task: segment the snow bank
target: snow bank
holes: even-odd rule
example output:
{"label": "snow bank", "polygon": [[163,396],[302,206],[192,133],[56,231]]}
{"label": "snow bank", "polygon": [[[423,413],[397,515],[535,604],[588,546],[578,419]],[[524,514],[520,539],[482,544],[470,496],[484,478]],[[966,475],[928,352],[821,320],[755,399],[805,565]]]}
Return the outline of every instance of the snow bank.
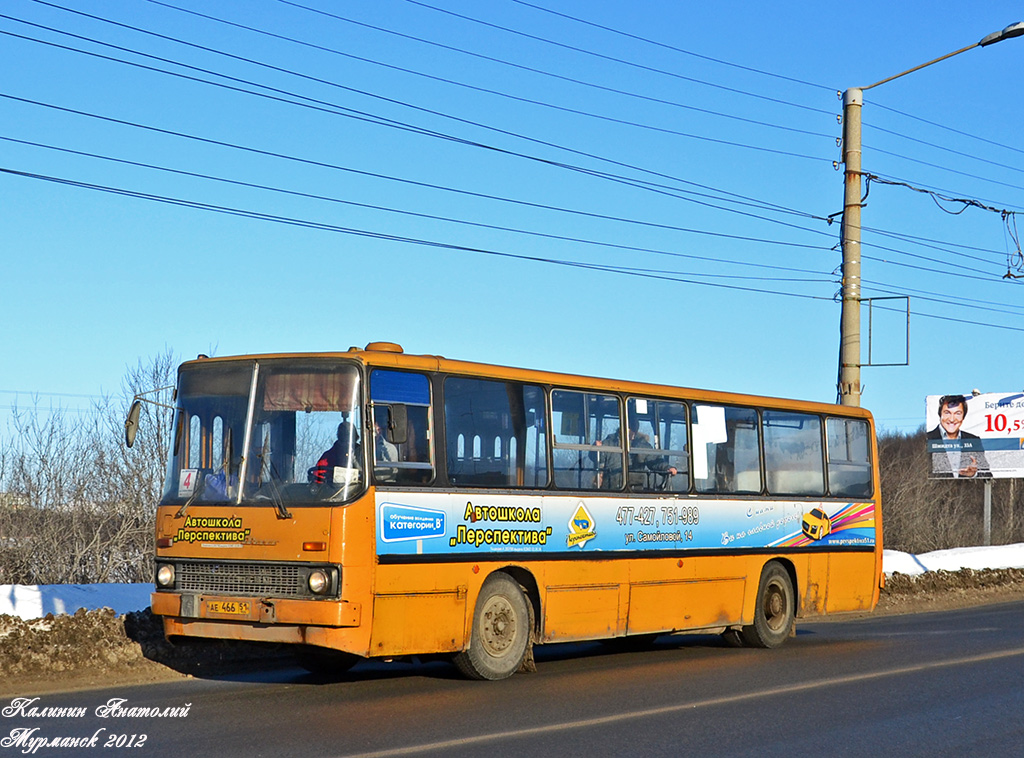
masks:
{"label": "snow bank", "polygon": [[50,613],[59,614],[63,613],[72,614],[80,608],[90,610],[108,607],[120,614],[147,608],[150,603],[150,595],[154,590],[154,585],[150,583],[127,584],[115,583],[70,585],[0,585],[0,615],[10,615],[28,619],[41,618]]}
{"label": "snow bank", "polygon": [[1024,543],[1010,545],[983,547],[971,547],[942,550],[916,555],[887,550],[883,550],[883,569],[886,574],[897,573],[912,575],[938,570],[955,571],[965,568],[976,569],[1024,568]]}

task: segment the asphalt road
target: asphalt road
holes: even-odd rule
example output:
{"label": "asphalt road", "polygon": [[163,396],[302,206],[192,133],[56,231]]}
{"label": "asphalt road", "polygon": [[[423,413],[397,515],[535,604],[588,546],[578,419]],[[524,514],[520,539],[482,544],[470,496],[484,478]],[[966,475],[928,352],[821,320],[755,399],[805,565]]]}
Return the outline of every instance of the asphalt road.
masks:
{"label": "asphalt road", "polygon": [[[695,756],[967,756],[1021,756],[1024,734],[1024,602],[946,612],[799,625],[797,636],[775,651],[730,649],[713,636],[664,637],[642,652],[617,652],[597,644],[546,646],[537,650],[538,672],[495,683],[463,681],[449,664],[363,664],[341,680],[323,682],[298,670],[259,672],[227,679],[184,680],[164,684],[43,696],[30,703],[3,702],[0,755],[20,755],[42,739],[96,737],[95,747],[40,747],[34,755],[121,754],[144,756],[408,756]],[[174,715],[98,716],[113,698],[125,709],[181,709]],[[83,715],[31,716],[30,708],[84,708]]]}

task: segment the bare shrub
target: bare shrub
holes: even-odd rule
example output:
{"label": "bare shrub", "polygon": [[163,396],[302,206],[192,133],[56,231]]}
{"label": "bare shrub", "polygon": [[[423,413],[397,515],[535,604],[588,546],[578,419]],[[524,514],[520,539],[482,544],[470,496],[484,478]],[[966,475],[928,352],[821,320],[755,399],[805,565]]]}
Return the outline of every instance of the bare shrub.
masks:
{"label": "bare shrub", "polygon": [[[162,489],[171,411],[152,404],[143,406],[143,431],[132,450],[123,444],[123,421],[133,394],[171,385],[177,361],[169,350],[153,359],[127,370],[121,399],[102,398],[88,413],[74,414],[59,408],[14,408],[9,425],[10,438],[0,443],[0,584],[35,584],[150,581],[155,508]],[[147,396],[169,405],[171,390]]]}

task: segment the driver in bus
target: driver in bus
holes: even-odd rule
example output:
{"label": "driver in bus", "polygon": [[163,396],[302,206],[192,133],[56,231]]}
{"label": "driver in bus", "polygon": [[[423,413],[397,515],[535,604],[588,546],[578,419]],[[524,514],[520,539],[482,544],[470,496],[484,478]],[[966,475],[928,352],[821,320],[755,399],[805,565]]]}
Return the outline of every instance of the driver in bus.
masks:
{"label": "driver in bus", "polygon": [[337,431],[337,438],[334,444],[321,455],[315,466],[309,470],[310,481],[316,483],[333,482],[333,474],[329,475],[333,468],[354,469],[361,469],[361,447],[357,431],[351,421],[342,421],[339,425]]}

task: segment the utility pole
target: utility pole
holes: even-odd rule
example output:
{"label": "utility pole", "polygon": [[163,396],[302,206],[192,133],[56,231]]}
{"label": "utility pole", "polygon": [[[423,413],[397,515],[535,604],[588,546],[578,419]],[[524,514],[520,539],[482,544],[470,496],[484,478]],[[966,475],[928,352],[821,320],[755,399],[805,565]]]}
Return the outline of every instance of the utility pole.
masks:
{"label": "utility pole", "polygon": [[863,100],[862,89],[850,88],[843,93],[843,162],[845,166],[842,238],[842,280],[839,394],[841,405],[859,406],[861,398],[860,370],[861,366],[861,330],[860,326],[861,288],[861,162],[862,158],[861,115]]}
{"label": "utility pole", "polygon": [[840,404],[859,407],[861,399],[861,334],[860,321],[861,285],[861,185],[862,169],[861,114],[863,103],[863,91],[883,84],[974,48],[987,46],[1006,39],[1024,35],[1024,22],[1019,22],[988,35],[978,42],[864,87],[847,89],[843,94],[843,144],[842,159],[845,166],[842,241],[842,268],[840,366],[838,388]]}

